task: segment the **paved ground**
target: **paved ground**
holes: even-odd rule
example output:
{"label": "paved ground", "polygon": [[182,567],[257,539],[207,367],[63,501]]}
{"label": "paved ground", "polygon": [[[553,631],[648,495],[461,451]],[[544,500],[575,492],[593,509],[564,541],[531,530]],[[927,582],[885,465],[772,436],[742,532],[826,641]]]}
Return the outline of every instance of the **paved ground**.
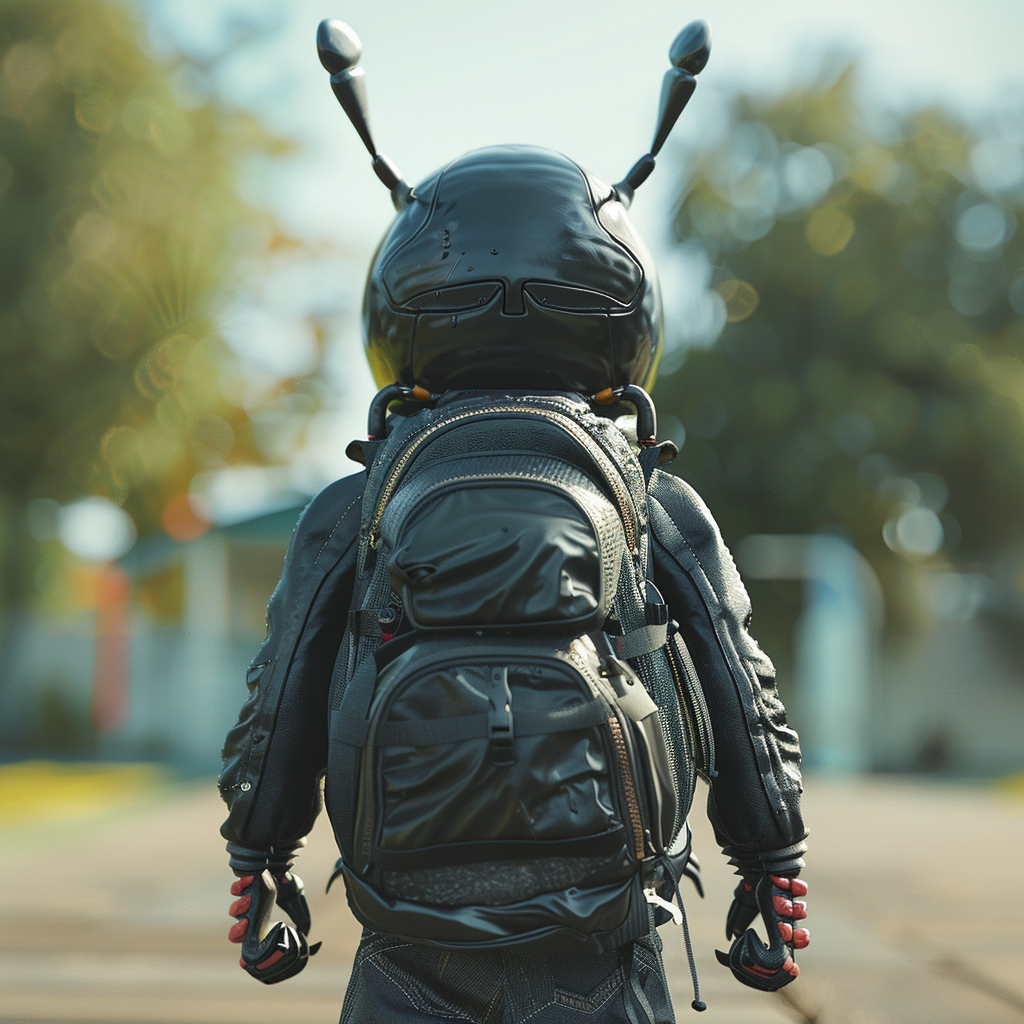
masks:
{"label": "paved ground", "polygon": [[[226,941],[229,874],[217,830],[224,813],[210,782],[127,792],[70,821],[63,815],[32,821],[0,818],[0,872],[4,881],[0,942],[0,1022],[133,1022],[137,1024],[260,1024],[331,1024],[337,1020],[357,935],[339,889],[326,898],[321,892],[336,853],[325,821],[314,834],[300,866],[311,896],[315,935],[325,947],[302,975],[278,987],[262,988],[237,968],[237,948]],[[714,945],[724,946],[724,918],[733,882],[698,812],[693,818],[709,897],[687,901],[704,997],[710,1006],[701,1024],[920,1024],[1024,1022],[1024,905],[1018,860],[1024,847],[1024,799],[991,790],[881,778],[841,782],[811,778],[805,800],[813,833],[813,859],[808,872],[812,946],[799,957],[804,973],[784,994],[768,996],[740,987],[714,960]],[[680,1020],[698,1020],[692,1012],[681,932],[663,930]]]}

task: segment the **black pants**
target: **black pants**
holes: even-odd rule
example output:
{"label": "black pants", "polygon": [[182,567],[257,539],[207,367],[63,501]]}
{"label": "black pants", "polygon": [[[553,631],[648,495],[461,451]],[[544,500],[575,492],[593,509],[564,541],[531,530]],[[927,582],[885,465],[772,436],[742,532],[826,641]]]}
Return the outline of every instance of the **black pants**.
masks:
{"label": "black pants", "polygon": [[454,952],[412,943],[387,935],[365,931],[358,949],[342,1012],[340,1024],[418,1024],[455,1021],[476,1024],[661,1024],[675,1024],[661,954],[661,942],[653,926],[649,936],[625,948],[594,956],[565,956],[532,954],[512,948],[477,952]]}

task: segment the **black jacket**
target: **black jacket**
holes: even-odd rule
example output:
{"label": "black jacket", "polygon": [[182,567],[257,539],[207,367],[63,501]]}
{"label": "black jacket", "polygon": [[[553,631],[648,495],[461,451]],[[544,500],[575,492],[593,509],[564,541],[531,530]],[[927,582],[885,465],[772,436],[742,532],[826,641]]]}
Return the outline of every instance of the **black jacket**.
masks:
{"label": "black jacket", "polygon": [[[309,832],[322,805],[320,782],[328,761],[328,689],[352,594],[365,471],[328,485],[306,508],[293,533],[281,577],[268,606],[268,635],[247,674],[249,695],[225,743],[219,786],[230,812],[220,832],[228,840],[232,866],[247,873],[286,856]],[[715,742],[717,776],[710,780],[708,812],[723,851],[742,872],[793,873],[800,868],[806,833],[800,810],[800,755],[797,735],[789,726],[776,689],[773,665],[749,634],[750,602],[734,563],[706,506],[694,490],[679,478],[655,470],[650,489],[656,584],[667,602],[695,662],[709,708]]]}

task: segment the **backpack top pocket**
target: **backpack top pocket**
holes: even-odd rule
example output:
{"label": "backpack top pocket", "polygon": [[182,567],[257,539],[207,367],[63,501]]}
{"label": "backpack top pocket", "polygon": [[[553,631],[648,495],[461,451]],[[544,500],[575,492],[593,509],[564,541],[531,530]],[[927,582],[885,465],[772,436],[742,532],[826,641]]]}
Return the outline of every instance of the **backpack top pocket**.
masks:
{"label": "backpack top pocket", "polygon": [[444,460],[411,479],[386,509],[380,528],[395,589],[400,591],[411,622],[418,630],[533,630],[584,631],[601,627],[612,608],[626,542],[618,512],[585,474],[560,460],[512,452]]}

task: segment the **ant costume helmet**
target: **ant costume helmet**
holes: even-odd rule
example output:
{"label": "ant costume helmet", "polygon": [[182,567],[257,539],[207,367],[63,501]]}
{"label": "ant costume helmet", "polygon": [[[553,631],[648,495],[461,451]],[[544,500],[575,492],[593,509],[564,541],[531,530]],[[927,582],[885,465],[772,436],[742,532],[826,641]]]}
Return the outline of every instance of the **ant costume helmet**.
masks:
{"label": "ant costume helmet", "polygon": [[628,383],[645,384],[652,374],[661,343],[661,307],[653,261],[612,188],[557,152],[526,146],[502,146],[475,151],[461,157],[414,189],[412,202],[400,211],[374,259],[366,289],[364,319],[368,357],[378,385],[395,381],[435,392],[457,387],[566,389],[588,393]]}
{"label": "ant costume helmet", "polygon": [[367,356],[378,387],[394,384],[432,393],[458,388],[571,390],[589,394],[653,383],[662,346],[661,303],[654,261],[626,213],[635,190],[653,170],[655,158],[695,87],[695,75],[706,65],[711,37],[706,22],[692,22],[673,41],[652,148],[617,186],[608,185],[560,153],[538,147],[514,145],[490,147],[465,154],[411,189],[388,159],[377,152],[369,130],[360,42],[348,25],[328,19],[318,27],[318,51],[336,95],[373,158],[374,171],[391,192],[398,214],[375,254],[364,295],[363,322]]}

